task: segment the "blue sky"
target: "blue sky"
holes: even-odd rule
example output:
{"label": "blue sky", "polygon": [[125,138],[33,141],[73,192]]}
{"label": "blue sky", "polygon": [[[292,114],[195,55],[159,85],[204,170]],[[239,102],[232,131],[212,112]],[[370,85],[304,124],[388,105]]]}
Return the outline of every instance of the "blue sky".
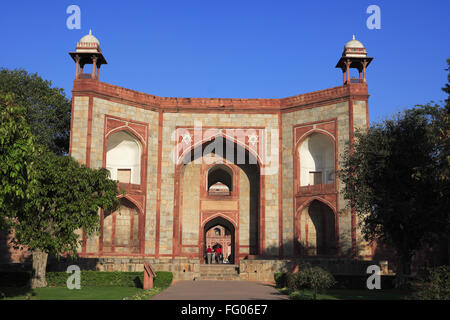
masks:
{"label": "blue sky", "polygon": [[[100,42],[102,50],[109,64],[101,68],[101,81],[160,96],[246,98],[280,98],[341,85],[342,81],[341,71],[335,67],[345,44],[355,34],[374,59],[367,72],[370,96],[369,111],[371,122],[380,120],[404,108],[433,100],[438,101],[446,98],[440,88],[447,82],[446,59],[450,57],[450,18],[450,0],[380,1],[346,0],[338,1],[232,0],[222,1],[214,0],[80,1],[15,1],[0,2],[0,29],[1,36],[0,67],[25,69],[30,72],[36,72],[56,86],[64,88],[70,97],[75,67],[67,52],[74,50],[77,41],[91,29]],[[81,30],[70,30],[66,28],[67,6],[75,4],[81,8]],[[381,8],[381,30],[370,30],[366,27],[367,7],[374,4]]]}

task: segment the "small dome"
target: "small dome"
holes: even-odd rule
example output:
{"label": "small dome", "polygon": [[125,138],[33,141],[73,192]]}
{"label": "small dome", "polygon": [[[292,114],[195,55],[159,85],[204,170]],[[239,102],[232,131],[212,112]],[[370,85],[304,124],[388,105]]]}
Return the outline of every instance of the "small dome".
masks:
{"label": "small dome", "polygon": [[353,35],[353,39],[346,43],[346,44],[344,48],[364,48],[364,45],[359,41],[355,39],[355,35]]}
{"label": "small dome", "polygon": [[79,43],[95,43],[99,45],[99,41],[96,37],[92,35],[92,31],[90,30],[88,35],[87,35],[80,39]]}

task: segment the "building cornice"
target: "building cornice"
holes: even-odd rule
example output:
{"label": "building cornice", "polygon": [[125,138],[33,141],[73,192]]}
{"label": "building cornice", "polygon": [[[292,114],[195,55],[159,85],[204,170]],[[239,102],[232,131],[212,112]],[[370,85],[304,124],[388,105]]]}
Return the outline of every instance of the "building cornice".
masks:
{"label": "building cornice", "polygon": [[229,98],[199,98],[161,97],[125,88],[91,79],[75,79],[72,92],[74,96],[91,96],[111,101],[125,104],[154,111],[171,112],[195,112],[218,113],[270,113],[289,112],[342,102],[350,100],[367,100],[369,96],[368,93],[368,87],[366,83],[358,83],[340,86],[312,92],[279,99],[251,99]]}

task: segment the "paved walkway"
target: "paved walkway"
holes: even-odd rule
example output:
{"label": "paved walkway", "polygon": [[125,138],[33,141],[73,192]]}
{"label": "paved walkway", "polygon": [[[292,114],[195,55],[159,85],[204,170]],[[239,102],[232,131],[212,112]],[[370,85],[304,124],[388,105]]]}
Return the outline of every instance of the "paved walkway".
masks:
{"label": "paved walkway", "polygon": [[179,281],[175,283],[170,287],[152,298],[151,300],[288,300],[287,296],[280,293],[275,289],[273,285],[258,282],[244,281],[220,281],[198,280],[194,281],[191,280],[187,281]]}

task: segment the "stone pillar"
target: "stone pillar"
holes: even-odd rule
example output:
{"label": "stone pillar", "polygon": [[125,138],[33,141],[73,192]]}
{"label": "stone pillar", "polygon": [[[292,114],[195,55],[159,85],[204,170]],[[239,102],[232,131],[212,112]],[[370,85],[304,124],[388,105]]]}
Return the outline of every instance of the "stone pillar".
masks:
{"label": "stone pillar", "polygon": [[100,69],[101,65],[98,65],[96,75],[96,79],[99,80]]}
{"label": "stone pillar", "polygon": [[95,76],[96,78],[96,74],[95,74],[97,67],[97,58],[98,60],[97,56],[92,56],[93,66],[92,74],[91,75],[91,79],[96,79]]}
{"label": "stone pillar", "polygon": [[80,59],[79,55],[77,55],[75,56],[76,64],[76,79],[78,79],[79,75],[79,63]]}
{"label": "stone pillar", "polygon": [[348,59],[345,64],[346,64],[346,72],[347,84],[351,83],[350,82],[350,79],[349,72],[351,61]]}
{"label": "stone pillar", "polygon": [[362,64],[363,64],[363,80],[365,84],[366,82],[366,72],[367,60],[364,60]]}

